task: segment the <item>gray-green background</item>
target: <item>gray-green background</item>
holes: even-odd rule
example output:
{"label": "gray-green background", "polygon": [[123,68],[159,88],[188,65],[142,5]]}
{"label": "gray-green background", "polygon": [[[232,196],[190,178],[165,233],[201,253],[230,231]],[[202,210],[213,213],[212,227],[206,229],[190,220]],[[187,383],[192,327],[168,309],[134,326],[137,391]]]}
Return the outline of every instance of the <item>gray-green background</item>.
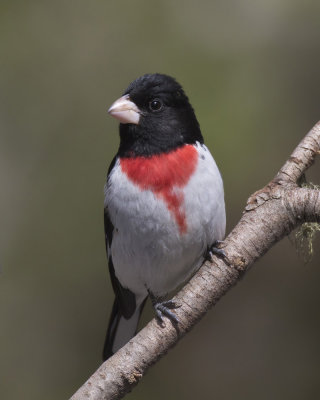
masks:
{"label": "gray-green background", "polygon": [[[0,207],[0,259],[2,270],[0,277],[0,399],[19,399],[48,400],[67,399],[99,365],[104,336],[113,296],[107,272],[102,218],[104,181],[107,168],[118,146],[117,122],[107,115],[106,109],[136,77],[147,72],[163,72],[174,76],[182,83],[196,111],[207,145],[211,149],[224,177],[229,231],[238,220],[249,194],[265,185],[274,175],[301,138],[320,117],[319,100],[320,76],[320,3],[316,1],[278,0],[258,1],[120,1],[39,1],[14,1],[2,0],[0,4],[0,174],[1,186]],[[260,260],[236,288],[232,290],[182,342],[148,373],[128,399],[192,399],[196,398],[235,399],[314,399],[320,391],[319,237],[316,242],[314,260],[305,267],[287,237]],[[308,174],[309,179],[320,183],[319,161]],[[149,307],[145,321],[153,315]]]}

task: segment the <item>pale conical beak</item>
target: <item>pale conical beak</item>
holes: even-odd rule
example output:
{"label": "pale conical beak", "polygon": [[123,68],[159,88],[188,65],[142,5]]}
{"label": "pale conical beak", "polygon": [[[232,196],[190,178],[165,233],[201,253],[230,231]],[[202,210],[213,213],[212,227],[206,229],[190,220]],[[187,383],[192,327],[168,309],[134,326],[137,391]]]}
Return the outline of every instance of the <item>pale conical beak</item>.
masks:
{"label": "pale conical beak", "polygon": [[108,111],[109,114],[119,120],[121,123],[126,124],[126,123],[137,124],[139,123],[140,115],[140,111],[136,104],[129,100],[129,95],[124,95],[112,104]]}

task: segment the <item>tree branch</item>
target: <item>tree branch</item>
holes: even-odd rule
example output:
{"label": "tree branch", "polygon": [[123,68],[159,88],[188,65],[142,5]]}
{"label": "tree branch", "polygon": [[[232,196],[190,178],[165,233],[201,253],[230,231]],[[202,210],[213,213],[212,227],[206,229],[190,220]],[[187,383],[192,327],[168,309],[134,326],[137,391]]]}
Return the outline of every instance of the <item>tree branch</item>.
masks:
{"label": "tree branch", "polygon": [[100,367],[82,387],[69,400],[77,400],[88,399],[93,400],[121,398],[137,384],[149,368],[180,340],[231,287],[235,285],[250,266],[273,246],[277,242],[303,222],[320,222],[320,191],[313,189],[299,188],[298,181],[314,161],[316,155],[320,153],[320,120],[310,132],[306,135],[276,176],[270,183],[250,197],[240,221],[225,240],[224,249],[227,255],[227,262],[215,257],[212,262],[205,262],[201,268],[177,295],[174,300],[182,306],[175,311],[180,322],[176,328],[167,319],[163,328],[154,319],[112,357],[105,362]]}

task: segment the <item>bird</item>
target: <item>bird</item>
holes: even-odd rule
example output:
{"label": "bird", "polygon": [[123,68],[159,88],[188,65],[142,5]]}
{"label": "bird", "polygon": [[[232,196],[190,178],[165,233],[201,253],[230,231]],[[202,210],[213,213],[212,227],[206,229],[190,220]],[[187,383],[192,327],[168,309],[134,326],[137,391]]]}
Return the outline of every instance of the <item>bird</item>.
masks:
{"label": "bird", "polygon": [[104,215],[105,237],[110,275],[115,296],[103,350],[103,360],[107,359],[128,342],[136,333],[139,319],[146,300],[150,298],[160,325],[166,317],[174,324],[180,323],[174,311],[180,305],[171,300],[166,300],[166,296],[180,285],[188,280],[201,265],[208,254],[224,255],[221,244],[225,234],[226,219],[223,181],[217,165],[205,144],[194,110],[182,87],[173,77],[158,73],[144,74],[132,82],[119,99],[114,102],[108,110],[109,114],[120,122],[119,128],[120,142],[118,150],[109,167],[104,190]]}

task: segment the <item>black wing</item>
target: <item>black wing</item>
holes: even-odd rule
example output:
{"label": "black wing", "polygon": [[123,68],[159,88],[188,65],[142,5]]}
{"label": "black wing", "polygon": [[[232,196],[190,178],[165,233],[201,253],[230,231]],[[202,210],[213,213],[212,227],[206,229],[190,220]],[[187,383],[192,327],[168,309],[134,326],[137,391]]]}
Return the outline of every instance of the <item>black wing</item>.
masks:
{"label": "black wing", "polygon": [[[104,208],[104,215],[105,239],[108,256],[108,261],[111,280],[114,292],[115,292],[115,298],[110,318],[105,341],[103,353],[103,360],[105,360],[114,354],[114,351],[118,351],[114,347],[115,345],[116,337],[121,340],[121,335],[123,335],[123,325],[120,324],[121,319],[124,318],[128,320],[129,324],[124,325],[126,331],[124,334],[126,339],[129,335],[133,337],[137,329],[138,320],[143,308],[145,301],[139,306],[139,314],[138,319],[135,314],[136,308],[136,301],[135,294],[128,289],[123,287],[115,275],[115,269],[113,263],[111,251],[113,236],[116,231],[111,219],[107,208]],[[111,185],[109,177],[117,159],[115,157],[109,168],[107,185]]]}
{"label": "black wing", "polygon": [[[119,305],[121,314],[127,319],[131,317],[135,311],[136,305],[135,294],[128,289],[123,287],[119,281],[116,276],[111,254],[111,248],[114,230],[114,227],[109,215],[107,207],[104,210],[104,219],[105,239],[106,247],[108,258],[109,269],[111,280],[112,286],[116,296],[116,300]],[[116,156],[112,162],[109,168],[108,173],[108,177],[107,184],[111,184],[109,182],[110,171],[111,172],[114,166],[116,161]]]}

